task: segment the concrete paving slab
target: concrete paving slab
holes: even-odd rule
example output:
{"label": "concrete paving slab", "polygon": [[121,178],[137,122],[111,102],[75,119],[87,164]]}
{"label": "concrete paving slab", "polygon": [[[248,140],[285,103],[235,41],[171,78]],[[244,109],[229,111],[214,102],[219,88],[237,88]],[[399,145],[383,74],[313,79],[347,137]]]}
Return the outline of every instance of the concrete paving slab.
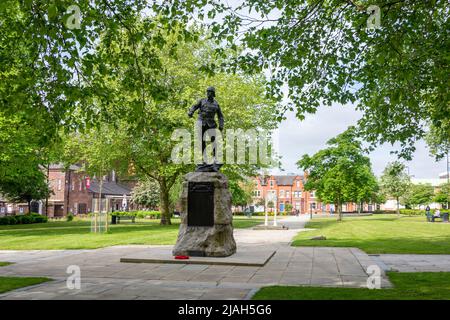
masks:
{"label": "concrete paving slab", "polygon": [[180,260],[174,259],[171,248],[165,248],[163,249],[159,248],[154,250],[150,249],[144,252],[140,252],[139,254],[131,254],[120,259],[120,262],[131,263],[152,263],[175,264],[217,265],[240,266],[256,266],[263,267],[275,254],[277,252],[271,249],[265,250],[250,250],[246,247],[242,248],[243,249],[238,248],[237,252],[229,257],[191,257],[185,260]]}

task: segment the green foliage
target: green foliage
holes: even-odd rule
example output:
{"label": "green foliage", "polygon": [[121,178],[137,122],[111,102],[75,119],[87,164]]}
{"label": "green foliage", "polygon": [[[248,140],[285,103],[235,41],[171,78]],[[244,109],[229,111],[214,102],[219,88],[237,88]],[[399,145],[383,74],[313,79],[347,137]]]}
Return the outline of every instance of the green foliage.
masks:
{"label": "green foliage", "polygon": [[286,213],[290,213],[291,212],[293,208],[292,204],[289,203],[285,205],[285,211]]}
{"label": "green foliage", "polygon": [[159,185],[155,182],[147,178],[141,181],[139,181],[137,185],[133,188],[132,195],[132,202],[136,204],[144,206],[148,208],[154,208],[158,206],[160,198]]}
{"label": "green foliage", "polygon": [[68,222],[73,221],[74,217],[73,214],[69,213],[66,217],[66,221]]}
{"label": "green foliage", "polygon": [[51,191],[47,183],[44,173],[37,167],[33,170],[25,166],[22,170],[18,170],[24,174],[11,180],[2,181],[0,184],[0,190],[6,198],[13,202],[20,202],[24,201],[28,203],[30,210],[31,201],[43,199],[50,195]]}
{"label": "green foliage", "polygon": [[399,208],[400,198],[406,195],[410,189],[410,178],[404,171],[405,167],[401,162],[395,161],[388,164],[384,170],[380,180],[380,184],[381,188],[386,195],[395,198],[397,201],[397,212],[399,215]]}
{"label": "green foliage", "polygon": [[30,213],[32,214],[10,216],[0,217],[0,225],[7,225],[26,224],[41,223],[45,223],[48,221],[47,217],[34,213]]}
{"label": "green foliage", "polygon": [[[99,162],[99,168],[109,168],[119,165],[141,179],[151,179],[159,184],[159,204],[162,216],[161,224],[170,224],[170,213],[181,187],[180,176],[192,170],[194,166],[190,164],[179,164],[172,162],[172,151],[179,142],[172,139],[173,130],[183,128],[193,132],[194,121],[187,117],[187,109],[203,95],[205,88],[213,83],[216,88],[219,102],[225,116],[226,128],[259,129],[269,130],[276,127],[275,115],[276,103],[265,96],[263,75],[248,76],[222,73],[210,75],[199,72],[200,65],[212,60],[213,45],[211,41],[206,41],[204,35],[192,29],[192,34],[198,37],[196,42],[185,42],[167,32],[158,32],[158,36],[164,38],[164,46],[155,46],[151,37],[143,36],[138,43],[133,43],[127,31],[120,28],[108,32],[100,40],[100,44],[93,54],[110,72],[106,74],[99,68],[95,68],[90,76],[94,79],[91,83],[95,106],[100,110],[102,115],[100,124],[80,136],[80,141],[77,145],[102,146],[86,153],[95,155],[93,160],[91,156],[84,157],[89,167]],[[242,180],[242,176],[255,174],[259,166],[255,165],[225,165],[221,171],[231,180]],[[162,71],[155,72],[152,56],[161,62]],[[136,24],[137,29],[145,28],[151,17]],[[160,92],[158,96],[147,93],[156,91]]]}
{"label": "green foliage", "polygon": [[371,169],[370,159],[363,153],[361,142],[356,138],[354,128],[350,127],[348,130],[327,142],[329,147],[319,151],[311,157],[305,154],[297,163],[307,174],[307,181],[305,184],[305,190],[315,190],[317,196],[322,202],[329,203],[335,203],[338,214],[338,219],[342,219],[341,212],[341,204],[346,202],[357,201],[368,201],[372,199],[378,188],[376,180]]}
{"label": "green foliage", "polygon": [[432,200],[434,195],[434,187],[429,184],[412,184],[409,189],[407,193],[403,198],[402,201],[405,205],[413,208],[419,205],[425,205],[429,204]]}
{"label": "green foliage", "polygon": [[145,211],[141,210],[139,211],[129,211],[131,212],[123,211],[116,211],[111,213],[111,215],[116,216],[130,216],[142,219],[149,217],[152,219],[160,219],[161,215],[162,214],[158,211]]}
{"label": "green foliage", "polygon": [[[281,87],[287,83],[289,96],[297,110],[297,117],[303,119],[306,113],[314,113],[321,104],[325,105],[354,103],[364,114],[359,122],[361,133],[375,145],[379,142],[401,141],[402,157],[411,157],[415,141],[424,136],[428,125],[432,124],[448,138],[450,130],[450,117],[448,83],[449,61],[448,57],[449,37],[448,0],[424,1],[344,1],[340,0],[320,1],[303,0],[289,1],[244,0],[237,5],[230,6],[224,2],[212,0],[163,1],[157,11],[174,21],[186,19],[195,11],[200,19],[210,26],[213,39],[227,47],[234,47],[238,33],[243,45],[247,50],[236,56],[236,63],[225,66],[232,70],[238,67],[245,71],[256,71],[267,69],[271,73],[270,89],[271,95],[282,98]],[[376,4],[381,10],[380,26],[372,31],[366,27],[371,13],[367,11],[370,4]]]}
{"label": "green foliage", "polygon": [[448,183],[444,183],[446,184],[441,185],[439,190],[436,194],[433,199],[433,201],[441,204],[445,204],[447,205],[450,201],[450,184]]}
{"label": "green foliage", "polygon": [[[450,126],[448,125],[439,126],[431,125],[429,130],[425,137],[425,140],[429,146],[430,154],[434,156],[438,161],[450,153],[450,130],[446,129]],[[444,123],[450,122],[450,118],[448,117],[440,120]]]}
{"label": "green foliage", "polygon": [[247,206],[252,200],[253,191],[254,187],[254,183],[252,181],[248,180],[243,182],[231,180],[230,182],[229,180],[229,187],[232,197],[232,204],[235,206]]}
{"label": "green foliage", "polygon": [[[426,214],[426,212],[423,208],[422,210],[418,209],[400,209],[400,213],[403,215],[412,216],[417,216]],[[440,210],[441,214],[450,212],[449,210]],[[431,209],[429,213],[434,214],[435,210],[433,209]]]}

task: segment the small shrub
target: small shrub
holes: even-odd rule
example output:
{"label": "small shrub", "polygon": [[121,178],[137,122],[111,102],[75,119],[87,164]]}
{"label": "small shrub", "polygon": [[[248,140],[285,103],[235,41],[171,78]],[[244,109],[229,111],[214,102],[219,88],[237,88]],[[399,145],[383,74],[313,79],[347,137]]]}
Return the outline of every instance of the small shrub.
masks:
{"label": "small shrub", "polygon": [[112,212],[111,215],[116,216],[133,216],[137,218],[142,219],[149,217],[153,219],[159,219],[160,217],[160,212],[158,211],[128,211],[130,212],[124,211],[114,211],[116,212]]}
{"label": "small shrub", "polygon": [[69,213],[66,218],[67,223],[68,222],[73,221],[74,217],[73,214]]}
{"label": "small shrub", "polygon": [[48,219],[47,217],[36,213],[32,213],[31,216],[33,219],[33,223],[45,223],[49,220]]}

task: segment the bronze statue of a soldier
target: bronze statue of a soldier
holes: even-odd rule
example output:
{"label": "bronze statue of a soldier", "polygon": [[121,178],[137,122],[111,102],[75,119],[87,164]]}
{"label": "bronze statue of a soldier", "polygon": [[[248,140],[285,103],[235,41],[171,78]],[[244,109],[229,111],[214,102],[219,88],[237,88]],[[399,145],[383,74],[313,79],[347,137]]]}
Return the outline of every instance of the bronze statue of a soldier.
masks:
{"label": "bronze statue of a soldier", "polygon": [[[222,112],[218,103],[215,99],[215,87],[207,87],[207,98],[200,99],[196,104],[191,107],[188,113],[188,117],[192,117],[195,111],[198,109],[199,113],[197,121],[197,125],[201,127],[202,141],[202,156],[206,147],[206,143],[203,138],[206,131],[212,129],[216,130],[217,126],[215,119],[216,115],[217,115],[219,123],[219,130],[222,131],[224,126],[224,118]],[[216,163],[215,158],[215,147],[213,152],[214,160],[214,164],[206,164],[203,160],[203,164],[197,165],[196,172],[217,172],[223,164]],[[211,142],[214,143],[215,141],[215,136],[211,136]]]}

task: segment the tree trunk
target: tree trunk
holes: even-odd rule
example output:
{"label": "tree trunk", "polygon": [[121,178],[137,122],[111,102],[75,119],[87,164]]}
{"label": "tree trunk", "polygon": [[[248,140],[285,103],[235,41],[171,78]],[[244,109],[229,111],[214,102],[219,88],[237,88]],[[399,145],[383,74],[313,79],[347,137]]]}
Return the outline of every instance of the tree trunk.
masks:
{"label": "tree trunk", "polygon": [[358,214],[361,214],[361,209],[363,204],[364,203],[360,202],[358,208]]}
{"label": "tree trunk", "polygon": [[399,197],[396,198],[397,202],[397,216],[400,216],[399,201]]}
{"label": "tree trunk", "polygon": [[159,181],[160,191],[160,203],[161,219],[160,224],[163,225],[171,225],[171,216],[169,208],[169,191],[171,191],[167,188],[167,184],[165,180],[166,179],[163,179]]}
{"label": "tree trunk", "polygon": [[[48,216],[48,206],[49,194],[47,191],[45,206],[46,206],[45,210],[45,214],[47,218]],[[49,170],[50,164],[47,164],[47,186],[49,186]]]}
{"label": "tree trunk", "polygon": [[338,215],[337,219],[338,221],[342,221],[342,209],[340,200],[338,200],[337,203],[337,209],[336,207]]}
{"label": "tree trunk", "polygon": [[102,212],[102,197],[103,181],[103,177],[102,175],[100,181],[99,198],[99,214],[103,213]]}
{"label": "tree trunk", "polygon": [[31,214],[31,201],[33,200],[29,200],[28,202],[27,200],[28,206],[28,214]]}

